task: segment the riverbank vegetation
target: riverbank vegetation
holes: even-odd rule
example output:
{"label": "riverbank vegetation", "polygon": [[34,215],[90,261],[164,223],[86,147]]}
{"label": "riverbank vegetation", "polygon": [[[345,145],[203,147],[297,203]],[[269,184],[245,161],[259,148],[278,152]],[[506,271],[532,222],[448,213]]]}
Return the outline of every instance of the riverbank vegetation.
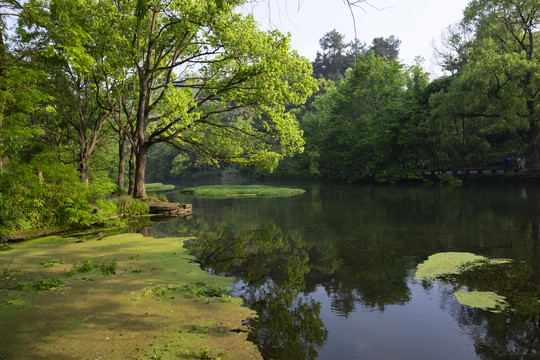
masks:
{"label": "riverbank vegetation", "polygon": [[356,40],[348,43],[338,31],[330,31],[320,39],[320,50],[311,64],[289,47],[289,38],[276,31],[262,32],[252,17],[235,11],[245,1],[102,1],[3,1],[0,53],[0,233],[50,226],[108,224],[118,211],[111,199],[113,193],[126,193],[137,198],[146,198],[146,183],[216,175],[226,165],[228,185],[232,174],[245,179],[268,176],[353,182],[370,181],[385,183],[423,180],[426,171],[475,168],[538,171],[540,164],[538,144],[540,83],[535,74],[539,63],[537,26],[540,21],[540,10],[533,1],[473,0],[465,10],[463,20],[449,28],[438,51],[444,75],[436,79],[424,70],[422,60],[407,65],[399,61],[400,40],[393,36],[375,38],[369,44]]}
{"label": "riverbank vegetation", "polygon": [[0,4],[0,223],[0,234],[41,227],[72,225],[108,224],[117,211],[111,199],[112,193],[125,193],[136,198],[146,198],[146,166],[150,150],[165,143],[177,152],[171,168],[173,172],[181,173],[188,155],[202,166],[225,162],[274,169],[282,158],[301,151],[304,141],[297,121],[286,107],[304,103],[316,87],[309,62],[290,48],[288,37],[276,31],[262,31],[252,17],[234,10],[245,1],[109,1],[29,0],[24,2],[6,1]]}

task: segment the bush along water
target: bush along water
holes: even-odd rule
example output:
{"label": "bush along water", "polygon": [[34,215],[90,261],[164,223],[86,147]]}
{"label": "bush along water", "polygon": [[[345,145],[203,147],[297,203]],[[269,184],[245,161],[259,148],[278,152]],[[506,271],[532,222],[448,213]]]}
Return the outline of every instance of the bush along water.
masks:
{"label": "bush along water", "polygon": [[147,204],[128,195],[123,195],[118,197],[113,200],[116,206],[118,213],[128,217],[132,216],[136,216],[145,215],[149,213],[149,208]]}
{"label": "bush along water", "polygon": [[117,207],[108,197],[117,187],[106,177],[93,179],[88,186],[81,181],[75,165],[59,163],[54,154],[44,153],[35,156],[29,163],[20,165],[14,168],[9,172],[0,173],[0,238],[19,230],[26,230],[51,227],[66,226],[86,227],[94,224],[105,225],[111,225],[114,221],[117,211]]}

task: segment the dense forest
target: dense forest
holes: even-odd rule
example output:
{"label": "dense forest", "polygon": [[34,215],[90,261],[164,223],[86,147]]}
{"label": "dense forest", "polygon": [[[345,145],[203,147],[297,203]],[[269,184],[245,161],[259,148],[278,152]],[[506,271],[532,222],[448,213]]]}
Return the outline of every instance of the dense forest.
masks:
{"label": "dense forest", "polygon": [[289,47],[289,37],[277,31],[261,31],[253,17],[235,11],[246,0],[27,0],[1,0],[0,13],[0,234],[39,227],[108,222],[119,207],[111,198],[111,193],[125,193],[136,198],[146,198],[145,181],[186,178],[198,172],[222,171],[250,176],[273,176],[346,181],[394,182],[421,178],[423,171],[482,166],[502,166],[505,158],[523,158],[532,172],[540,167],[538,140],[540,114],[539,43],[540,3],[529,0],[472,0],[464,12],[462,21],[450,27],[443,37],[444,46],[436,51],[445,75],[434,79],[423,68],[422,58],[412,65],[399,62],[400,40],[393,36],[376,38],[367,44],[356,39],[348,43],[338,31],[329,31],[320,40],[320,49],[312,64]]}

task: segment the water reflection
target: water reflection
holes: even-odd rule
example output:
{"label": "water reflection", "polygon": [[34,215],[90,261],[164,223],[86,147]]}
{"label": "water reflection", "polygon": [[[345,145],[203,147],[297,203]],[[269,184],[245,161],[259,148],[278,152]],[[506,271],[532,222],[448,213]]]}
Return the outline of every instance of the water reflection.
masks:
{"label": "water reflection", "polygon": [[277,225],[255,230],[237,232],[231,227],[224,224],[212,228],[208,224],[186,221],[184,232],[197,234],[197,238],[189,241],[185,245],[200,260],[204,267],[210,268],[215,272],[237,277],[242,280],[240,293],[247,305],[257,311],[258,317],[250,321],[252,329],[248,339],[259,345],[267,358],[278,359],[316,359],[318,354],[317,349],[325,343],[328,333],[320,316],[320,304],[304,295],[306,274],[310,273],[309,258],[305,250],[296,246],[295,234],[286,237]]}
{"label": "water reflection", "polygon": [[455,306],[452,312],[454,318],[469,334],[470,338],[474,341],[476,352],[481,359],[537,359],[540,354],[540,282],[537,275],[528,264],[521,262],[513,262],[505,264],[479,266],[458,275],[447,277],[444,281],[453,286],[443,295],[447,298],[453,298],[453,292],[464,287],[470,291],[493,291],[504,297],[512,310],[499,314],[463,306]]}
{"label": "water reflection", "polygon": [[471,309],[458,304],[453,295],[456,286],[481,287],[462,279],[456,284],[427,284],[410,280],[414,268],[431,254],[447,251],[467,251],[487,256],[511,258],[526,265],[530,276],[523,278],[523,284],[538,284],[539,250],[540,188],[534,185],[520,186],[501,184],[457,187],[377,187],[313,186],[302,196],[284,199],[201,200],[170,193],[171,200],[194,203],[194,219],[160,224],[149,229],[152,236],[195,235],[187,247],[211,270],[238,278],[239,293],[248,305],[259,313],[250,338],[259,344],[266,359],[333,359],[338,358],[399,359],[475,359],[526,358],[537,354],[540,339],[538,315],[529,310],[500,315]]}

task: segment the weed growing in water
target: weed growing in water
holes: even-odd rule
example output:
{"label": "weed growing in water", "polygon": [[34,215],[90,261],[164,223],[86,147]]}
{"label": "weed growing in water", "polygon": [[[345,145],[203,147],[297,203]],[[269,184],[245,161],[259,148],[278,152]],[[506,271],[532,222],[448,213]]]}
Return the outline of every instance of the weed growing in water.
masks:
{"label": "weed growing in water", "polygon": [[107,259],[100,267],[102,275],[109,275],[116,274],[117,266],[117,261],[116,259],[112,260]]}
{"label": "weed growing in water", "polygon": [[209,359],[210,357],[210,349],[208,348],[203,348],[200,350],[200,354],[199,359]]}
{"label": "weed growing in water", "polygon": [[36,282],[33,286],[36,290],[41,291],[49,290],[60,286],[66,283],[63,279],[53,278],[51,279],[42,279]]}
{"label": "weed growing in water", "polygon": [[29,282],[18,282],[18,283],[10,287],[9,290],[24,290],[29,286],[32,284]]}
{"label": "weed growing in water", "polygon": [[8,305],[12,305],[17,303],[20,299],[19,297],[14,297],[12,298],[7,300],[4,302]]}
{"label": "weed growing in water", "polygon": [[185,351],[184,356],[184,357],[192,359],[199,359],[210,360],[208,359],[217,360],[222,360],[226,353],[224,351],[220,350],[217,351],[217,357],[213,358],[210,354],[211,354],[211,350],[208,348],[201,348],[198,354],[192,351],[188,350]]}
{"label": "weed growing in water", "polygon": [[208,326],[197,325],[193,325],[189,331],[188,329],[188,333],[192,333],[196,334],[205,335],[209,333],[210,331],[210,327]]}
{"label": "weed growing in water", "polygon": [[64,264],[65,262],[65,260],[63,259],[61,259],[57,261],[54,260],[50,261],[46,261],[39,263],[45,268],[47,268],[52,267],[59,264]]}
{"label": "weed growing in water", "polygon": [[108,259],[103,262],[102,264],[98,264],[94,263],[92,258],[86,258],[82,263],[76,262],[73,264],[73,268],[66,273],[69,277],[73,276],[77,273],[84,273],[89,272],[95,269],[99,268],[103,276],[104,275],[109,275],[116,274],[117,266],[117,259],[112,260]]}
{"label": "weed growing in water", "polygon": [[121,196],[113,200],[117,208],[118,212],[127,216],[135,216],[144,215],[149,213],[149,207],[145,203],[130,196],[124,195],[126,196]]}
{"label": "weed growing in water", "polygon": [[98,266],[97,265],[93,263],[93,259],[91,258],[87,258],[81,263],[83,264],[78,264],[77,261],[74,265],[74,268],[77,268],[77,271],[80,272],[88,272],[96,268]]}
{"label": "weed growing in water", "polygon": [[155,193],[149,193],[146,195],[150,198],[153,198],[159,201],[162,201],[167,202],[168,200],[165,194]]}
{"label": "weed growing in water", "polygon": [[[183,289],[179,286],[175,285],[160,285],[144,290],[142,295],[144,296],[150,294],[151,294],[159,298],[164,296],[170,293],[177,293],[181,291]],[[168,299],[173,299],[176,297],[173,295],[169,295]]]}
{"label": "weed growing in water", "polygon": [[186,289],[190,292],[192,296],[197,297],[230,297],[231,293],[231,289],[223,286],[213,285],[208,285],[204,282],[197,282],[193,285],[186,285]]}
{"label": "weed growing in water", "polygon": [[232,290],[224,286],[212,285],[208,285],[203,281],[181,286],[175,285],[159,285],[145,290],[142,295],[143,296],[151,294],[159,298],[167,296],[168,299],[174,299],[176,295],[182,294],[186,297],[193,297],[207,300],[211,297],[220,297],[226,299],[230,299]]}

